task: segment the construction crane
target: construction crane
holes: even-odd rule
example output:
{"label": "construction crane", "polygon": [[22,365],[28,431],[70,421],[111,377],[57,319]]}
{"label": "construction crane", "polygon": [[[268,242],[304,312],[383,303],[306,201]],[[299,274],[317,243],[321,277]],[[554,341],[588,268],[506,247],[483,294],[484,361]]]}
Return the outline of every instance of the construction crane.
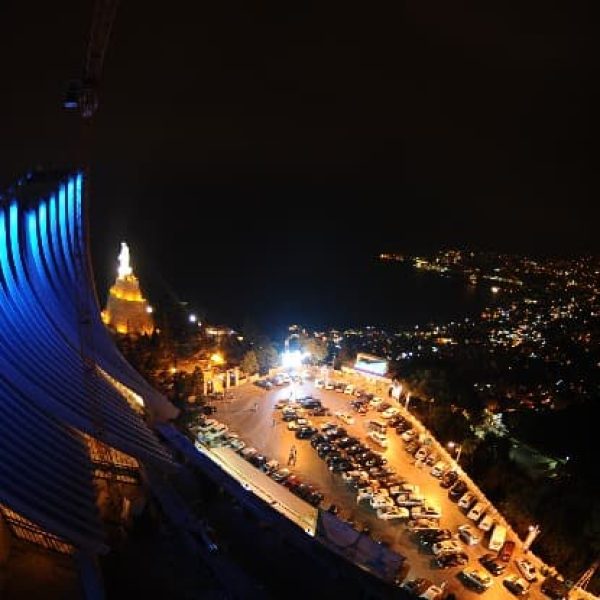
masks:
{"label": "construction crane", "polygon": [[89,35],[85,61],[81,79],[70,82],[63,104],[63,107],[69,110],[78,110],[84,119],[92,119],[98,107],[98,89],[101,78],[105,56],[116,15],[119,0],[94,0],[92,23]]}
{"label": "construction crane", "polygon": [[[101,404],[94,391],[93,383],[98,374],[95,356],[92,313],[96,309],[89,293],[90,284],[97,301],[97,295],[92,276],[89,236],[89,184],[83,188],[87,198],[82,207],[83,233],[85,239],[75,245],[74,252],[77,276],[77,297],[78,327],[80,350],[83,365],[82,376],[82,384],[85,396],[89,400],[92,430],[90,436],[86,436],[92,460],[97,465],[109,466],[112,462],[110,449],[105,445],[104,417]],[[101,78],[105,56],[116,15],[119,0],[94,0],[92,20],[88,40],[82,76],[80,80],[72,81],[69,86],[63,102],[64,109],[78,112],[83,119],[80,142],[77,159],[82,165],[89,181],[89,163],[91,140],[92,119],[98,107],[98,90]]]}

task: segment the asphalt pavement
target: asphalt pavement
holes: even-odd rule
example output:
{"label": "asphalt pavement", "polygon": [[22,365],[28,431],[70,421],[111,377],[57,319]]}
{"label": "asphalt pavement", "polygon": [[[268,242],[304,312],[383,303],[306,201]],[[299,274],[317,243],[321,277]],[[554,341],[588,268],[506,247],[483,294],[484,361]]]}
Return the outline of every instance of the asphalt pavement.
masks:
{"label": "asphalt pavement", "polygon": [[[314,485],[325,495],[324,506],[335,503],[344,517],[368,526],[373,536],[388,543],[390,547],[407,558],[409,567],[408,578],[425,577],[438,585],[446,582],[446,589],[455,593],[459,598],[472,599],[483,595],[489,599],[505,599],[514,598],[502,584],[502,579],[511,573],[519,574],[512,560],[504,575],[494,578],[494,585],[482,595],[464,587],[457,577],[462,568],[440,570],[434,566],[432,553],[420,547],[404,523],[379,520],[367,503],[356,504],[356,495],[343,481],[340,475],[331,473],[307,440],[298,440],[281,417],[281,411],[274,408],[277,400],[290,398],[291,386],[279,386],[267,391],[252,384],[246,384],[232,390],[235,399],[218,401],[215,418],[225,423],[245,441],[270,459],[277,459],[282,466],[286,466],[292,444],[297,448],[297,462],[290,469],[304,481]],[[460,524],[471,523],[454,502],[448,498],[447,492],[429,472],[432,467],[415,465],[415,460],[404,451],[404,443],[395,432],[388,433],[389,446],[385,451],[366,438],[368,419],[381,418],[379,413],[371,411],[365,416],[358,415],[349,408],[350,396],[335,391],[315,388],[312,381],[300,385],[294,384],[299,397],[311,395],[320,399],[332,412],[343,411],[354,416],[354,424],[349,425],[339,422],[350,434],[364,441],[375,450],[382,453],[401,476],[420,487],[421,492],[430,503],[442,509],[441,526],[455,532]],[[469,566],[481,567],[477,558],[489,551],[480,543],[473,546],[463,546],[470,558]],[[308,417],[317,428],[328,421],[336,421],[336,417]],[[529,598],[545,598],[537,583],[530,589]]]}

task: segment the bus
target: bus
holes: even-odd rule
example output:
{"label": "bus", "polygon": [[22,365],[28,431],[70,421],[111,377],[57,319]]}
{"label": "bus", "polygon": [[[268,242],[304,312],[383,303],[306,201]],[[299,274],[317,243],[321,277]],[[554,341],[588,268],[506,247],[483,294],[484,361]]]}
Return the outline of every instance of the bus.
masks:
{"label": "bus", "polygon": [[505,541],[506,535],[506,529],[504,526],[497,524],[494,528],[488,546],[489,550],[498,551],[503,547]]}

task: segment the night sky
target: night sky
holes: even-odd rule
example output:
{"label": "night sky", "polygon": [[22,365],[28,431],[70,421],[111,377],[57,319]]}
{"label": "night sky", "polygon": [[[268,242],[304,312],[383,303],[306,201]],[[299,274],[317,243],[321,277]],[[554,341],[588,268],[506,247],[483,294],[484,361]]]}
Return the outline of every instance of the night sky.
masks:
{"label": "night sky", "polygon": [[[596,229],[600,210],[592,192],[592,19],[579,4],[551,1],[474,3],[469,7],[447,2],[334,3],[322,2],[162,2],[122,0],[109,48],[91,144],[93,249],[101,295],[113,271],[119,240],[128,239],[140,269],[159,278],[179,294],[227,318],[244,299],[236,284],[259,289],[265,297],[291,290],[301,298],[303,286],[317,291],[332,269],[351,275],[354,262],[385,249],[416,251],[459,245],[541,253],[599,251]],[[64,166],[85,155],[79,145],[81,124],[76,115],[62,113],[61,100],[68,81],[81,73],[92,2],[77,0],[0,3],[0,45],[2,60],[0,182],[2,186],[33,166]],[[230,307],[220,314],[217,305]]]}

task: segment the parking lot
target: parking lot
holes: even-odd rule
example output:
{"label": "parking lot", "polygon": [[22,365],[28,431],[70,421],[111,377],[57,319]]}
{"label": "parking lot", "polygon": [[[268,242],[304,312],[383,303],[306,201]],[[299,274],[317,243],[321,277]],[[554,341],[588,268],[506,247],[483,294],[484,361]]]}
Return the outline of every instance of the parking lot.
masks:
{"label": "parking lot", "polygon": [[[381,414],[372,409],[362,416],[350,408],[351,396],[331,390],[315,389],[314,382],[307,383],[279,386],[266,390],[250,383],[236,388],[231,399],[218,402],[214,417],[236,432],[247,445],[255,448],[269,459],[277,460],[283,468],[287,466],[292,446],[297,449],[295,465],[288,467],[301,481],[315,486],[324,496],[321,506],[326,508],[332,504],[338,507],[342,516],[354,522],[358,528],[367,527],[370,535],[382,541],[407,558],[408,570],[402,574],[407,580],[423,576],[438,586],[445,583],[445,590],[454,592],[459,598],[476,598],[480,594],[464,586],[457,576],[465,568],[483,568],[478,560],[487,550],[488,534],[478,529],[448,496],[448,490],[441,487],[440,480],[430,474],[431,466],[417,460],[405,450],[406,444],[394,430],[387,431],[388,448],[381,448],[368,438],[370,420],[381,420]],[[407,519],[389,520],[379,519],[367,499],[357,503],[357,490],[344,481],[341,473],[333,473],[308,439],[298,439],[283,417],[283,410],[275,408],[278,403],[308,396],[319,398],[323,406],[331,411],[332,416],[306,416],[318,430],[330,422],[345,428],[348,434],[383,456],[401,481],[416,485],[427,504],[441,511],[440,527],[451,531],[454,539],[459,526],[469,523],[482,542],[472,545],[461,543],[461,551],[468,555],[468,565],[442,569],[436,566],[431,548],[419,544],[417,536],[407,525]],[[491,588],[485,592],[485,597],[506,598],[514,597],[501,582],[508,575],[520,575],[511,559],[503,575],[495,577]],[[530,598],[545,597],[539,589],[539,584],[534,584],[528,593]],[[345,423],[333,415],[337,412],[347,413],[353,422]]]}

